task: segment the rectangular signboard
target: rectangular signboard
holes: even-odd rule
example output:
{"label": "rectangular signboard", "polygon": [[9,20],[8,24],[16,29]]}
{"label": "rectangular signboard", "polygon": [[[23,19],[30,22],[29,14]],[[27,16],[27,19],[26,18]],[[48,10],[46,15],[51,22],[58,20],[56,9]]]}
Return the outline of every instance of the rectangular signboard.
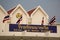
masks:
{"label": "rectangular signboard", "polygon": [[33,25],[21,24],[17,25],[19,24],[10,24],[9,27],[9,31],[12,32],[12,31],[15,32],[20,32],[24,31],[31,32],[45,32],[50,31],[52,33],[57,33],[57,27],[55,26],[43,25]]}

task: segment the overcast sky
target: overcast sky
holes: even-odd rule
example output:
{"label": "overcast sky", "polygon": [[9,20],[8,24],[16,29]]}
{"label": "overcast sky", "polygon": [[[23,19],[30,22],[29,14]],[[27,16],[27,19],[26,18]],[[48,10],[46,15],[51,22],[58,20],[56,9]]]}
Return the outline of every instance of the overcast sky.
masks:
{"label": "overcast sky", "polygon": [[56,16],[56,22],[59,23],[60,23],[60,0],[0,0],[0,5],[2,5],[5,10],[8,10],[18,5],[19,4],[21,4],[26,11],[27,11],[38,6],[39,5],[44,9],[49,16],[50,20],[53,16]]}

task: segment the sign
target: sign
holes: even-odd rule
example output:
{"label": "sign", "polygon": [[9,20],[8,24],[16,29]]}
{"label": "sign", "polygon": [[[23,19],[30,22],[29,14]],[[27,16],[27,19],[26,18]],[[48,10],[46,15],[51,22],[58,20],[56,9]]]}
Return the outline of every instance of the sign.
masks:
{"label": "sign", "polygon": [[57,33],[57,28],[58,27],[54,26],[42,25],[33,25],[21,24],[20,25],[16,24],[10,24],[9,27],[9,31],[17,32],[21,32],[26,30],[28,32],[45,32],[50,31],[52,33]]}

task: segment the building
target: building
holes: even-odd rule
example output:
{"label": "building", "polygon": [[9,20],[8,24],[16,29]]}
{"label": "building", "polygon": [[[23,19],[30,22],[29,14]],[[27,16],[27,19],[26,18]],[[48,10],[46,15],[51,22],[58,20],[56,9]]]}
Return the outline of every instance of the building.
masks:
{"label": "building", "polygon": [[[25,11],[24,8],[19,4],[17,6],[9,10],[9,11],[5,11],[4,8],[2,6],[0,6],[0,18],[1,20],[0,20],[0,25],[1,27],[0,27],[0,34],[2,36],[4,35],[4,36],[44,36],[44,37],[60,37],[59,33],[60,33],[59,30],[57,29],[57,27],[56,27],[57,25],[55,25],[56,29],[58,30],[58,33],[55,34],[54,33],[50,33],[50,31],[47,31],[42,33],[42,32],[26,32],[26,30],[22,32],[17,32],[15,31],[15,32],[13,31],[13,32],[10,32],[10,29],[9,28],[10,28],[10,24],[13,24],[14,25],[22,24],[23,26],[26,27],[26,25],[27,25],[27,27],[34,26],[35,27],[36,26],[37,27],[37,26],[40,27],[40,26],[43,27],[43,25],[45,25],[44,27],[46,27],[46,25],[48,25],[48,23],[49,22],[48,19],[49,19],[49,17],[46,12],[42,9],[41,6],[37,6],[37,7],[27,12]],[[58,25],[58,28],[59,28],[60,24]],[[7,18],[9,18],[8,20]],[[7,20],[5,20],[6,18]],[[14,26],[11,26],[14,27]],[[16,30],[16,29],[13,29]],[[33,30],[36,31],[36,30]],[[55,35],[55,36],[52,36]],[[3,22],[3,21],[5,21]],[[25,25],[25,24],[27,24]],[[42,24],[44,24],[42,25]],[[7,16],[8,15],[8,16]],[[42,22],[43,21],[43,22]],[[20,25],[21,26],[21,25]],[[18,28],[17,28],[18,29]],[[36,29],[36,28],[35,29]],[[37,30],[38,31],[38,30]],[[48,35],[47,35],[48,34]]]}
{"label": "building", "polygon": [[48,21],[49,17],[45,11],[43,10],[41,6],[37,6],[37,7],[29,11],[28,12],[30,19],[28,20],[31,20],[31,24],[34,24],[41,25],[42,21],[43,16],[44,18],[43,22],[44,20],[44,25],[48,25]]}
{"label": "building", "polygon": [[18,6],[17,4],[17,6],[13,8],[8,11],[7,11],[10,16],[10,21],[12,24],[16,24],[16,23],[19,18],[15,17],[19,14],[22,15],[22,19],[21,24],[32,24],[41,25],[43,16],[44,18],[44,25],[48,25],[48,20],[49,18],[46,12],[39,6],[38,6],[35,8],[27,12],[25,11],[23,7],[19,4]]}
{"label": "building", "polygon": [[[27,13],[21,5],[20,4],[18,5],[14,8],[8,11],[9,15],[10,14],[11,25],[12,24],[16,24],[16,22],[20,19],[18,18],[22,17],[22,22],[21,20],[20,24],[27,24],[28,21],[27,21],[29,17]],[[12,11],[11,12],[11,10],[12,10]],[[10,12],[11,13],[9,13],[9,12]]]}

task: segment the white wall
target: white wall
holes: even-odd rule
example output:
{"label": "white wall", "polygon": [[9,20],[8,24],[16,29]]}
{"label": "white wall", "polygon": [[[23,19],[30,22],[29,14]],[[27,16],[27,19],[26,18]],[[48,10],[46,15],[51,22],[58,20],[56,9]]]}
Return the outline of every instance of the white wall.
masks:
{"label": "white wall", "polygon": [[[51,37],[60,37],[60,24],[56,24],[57,26],[57,33],[52,33],[48,32],[46,34],[45,32],[46,36]],[[48,33],[48,36],[47,34]]]}
{"label": "white wall", "polygon": [[48,20],[44,13],[39,9],[32,15],[31,19],[32,17],[32,24],[40,24],[41,26],[42,21],[42,17],[44,17],[44,25],[47,25],[48,24]]}
{"label": "white wall", "polygon": [[5,30],[4,27],[5,29],[5,24],[4,23],[0,23],[0,33],[4,31]]}
{"label": "white wall", "polygon": [[[25,32],[27,31],[21,32],[9,32],[9,24],[6,24],[0,23],[1,27],[0,25],[0,36],[35,36],[48,37],[60,37],[60,25],[57,25],[57,33],[50,33],[50,31],[44,33],[38,32]],[[3,33],[2,31],[3,29]],[[2,27],[2,25],[3,25],[3,26]]]}
{"label": "white wall", "polygon": [[60,24],[57,24],[57,32],[60,38]]}
{"label": "white wall", "polygon": [[6,15],[6,14],[0,7],[0,23],[3,23],[3,20]]}
{"label": "white wall", "polygon": [[20,24],[27,24],[27,18],[28,18],[25,12],[19,7],[19,8],[15,10],[15,11],[12,15],[12,17],[10,14],[11,18],[11,23],[15,24],[17,22],[18,18],[16,18],[16,14],[18,13],[22,14],[22,20]]}
{"label": "white wall", "polygon": [[0,33],[3,32],[9,32],[9,24],[7,23],[0,23]]}

